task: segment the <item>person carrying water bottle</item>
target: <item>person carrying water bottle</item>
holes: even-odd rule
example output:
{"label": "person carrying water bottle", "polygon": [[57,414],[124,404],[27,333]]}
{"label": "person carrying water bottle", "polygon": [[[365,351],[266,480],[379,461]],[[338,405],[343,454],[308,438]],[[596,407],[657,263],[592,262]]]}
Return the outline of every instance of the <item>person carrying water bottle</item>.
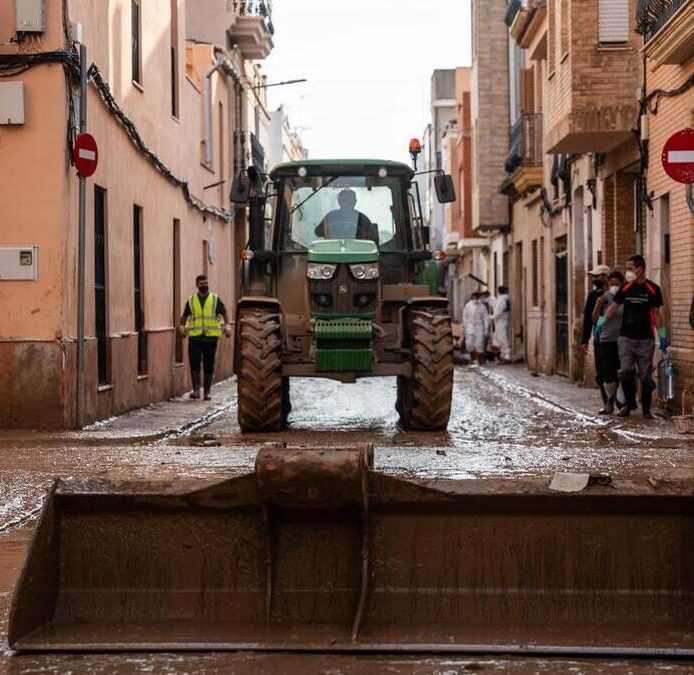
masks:
{"label": "person carrying water bottle", "polygon": [[660,287],[645,276],[646,262],[641,255],[637,254],[630,257],[627,262],[626,283],[615,296],[613,304],[609,306],[596,325],[596,334],[600,336],[606,323],[616,316],[620,306],[623,306],[623,320],[619,338],[620,378],[626,401],[617,415],[621,417],[628,417],[632,411],[637,409],[636,398],[636,377],[641,381],[641,403],[644,418],[652,418],[651,410],[652,396],[655,385],[652,375],[655,346],[654,336],[657,331],[661,350],[665,353],[668,347],[666,330],[663,325],[660,309],[664,303]]}

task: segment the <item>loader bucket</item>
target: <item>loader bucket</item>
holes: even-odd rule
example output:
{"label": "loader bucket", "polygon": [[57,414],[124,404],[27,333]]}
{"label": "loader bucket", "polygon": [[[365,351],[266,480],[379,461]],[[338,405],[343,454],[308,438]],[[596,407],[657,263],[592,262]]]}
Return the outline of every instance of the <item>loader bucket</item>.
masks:
{"label": "loader bucket", "polygon": [[259,451],[254,474],[207,485],[76,487],[58,482],[47,501],[11,609],[9,638],[12,648],[27,651],[264,650],[625,655],[694,656],[694,495],[674,485],[660,491],[595,486],[578,495],[555,494],[539,483],[508,481],[446,481],[418,484],[373,472],[369,447],[318,451],[266,448]]}

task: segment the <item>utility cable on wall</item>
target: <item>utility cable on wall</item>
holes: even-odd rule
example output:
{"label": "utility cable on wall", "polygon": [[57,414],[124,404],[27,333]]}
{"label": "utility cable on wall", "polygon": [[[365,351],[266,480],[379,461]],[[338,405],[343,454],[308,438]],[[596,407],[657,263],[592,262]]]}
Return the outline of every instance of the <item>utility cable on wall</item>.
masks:
{"label": "utility cable on wall", "polygon": [[123,129],[133,144],[154,168],[171,183],[180,188],[188,204],[193,208],[205,214],[220,218],[227,222],[231,221],[231,212],[207,205],[191,193],[187,182],[177,177],[154,152],[149,149],[140,136],[134,123],[123,111],[114,98],[107,83],[103,78],[97,66],[93,63],[88,70],[89,81],[93,83],[106,107]]}
{"label": "utility cable on wall", "polygon": [[[177,177],[155,153],[149,149],[141,137],[133,121],[124,113],[113,96],[107,83],[103,78],[97,66],[93,63],[88,70],[88,77],[96,88],[104,104],[137,149],[158,172],[172,184],[180,189],[187,203],[193,208],[204,214],[229,222],[232,218],[231,212],[208,205],[190,193],[188,182]],[[76,50],[57,50],[50,52],[9,54],[0,55],[0,78],[17,76],[36,66],[46,64],[62,64],[65,73],[67,93],[68,117],[67,146],[71,158],[74,139],[74,121],[72,91],[79,81],[79,58]]]}

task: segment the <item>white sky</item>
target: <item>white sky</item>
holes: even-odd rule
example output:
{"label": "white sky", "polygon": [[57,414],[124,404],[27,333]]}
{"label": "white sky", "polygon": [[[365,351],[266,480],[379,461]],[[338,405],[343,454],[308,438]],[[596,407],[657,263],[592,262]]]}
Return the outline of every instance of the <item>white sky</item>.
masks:
{"label": "white sky", "polygon": [[435,69],[470,65],[470,0],[274,0],[275,48],[264,67],[269,83],[307,77],[308,83],[268,89],[270,108],[275,109],[283,102],[292,125],[298,128],[312,158],[348,158],[361,157],[409,161],[407,148],[410,137],[420,137],[429,119],[429,92],[431,72]]}

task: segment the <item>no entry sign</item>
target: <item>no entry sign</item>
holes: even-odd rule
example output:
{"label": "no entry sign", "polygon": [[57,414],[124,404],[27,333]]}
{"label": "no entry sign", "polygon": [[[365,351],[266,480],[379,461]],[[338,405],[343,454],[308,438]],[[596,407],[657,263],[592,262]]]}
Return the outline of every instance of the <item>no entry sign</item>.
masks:
{"label": "no entry sign", "polygon": [[96,170],[98,163],[98,148],[95,140],[91,134],[84,133],[77,136],[74,147],[73,154],[73,159],[79,175],[86,178],[92,175]]}
{"label": "no entry sign", "polygon": [[667,174],[674,180],[680,183],[689,184],[694,183],[694,128],[687,128],[675,134],[668,140],[663,149],[662,160],[663,166]]}

